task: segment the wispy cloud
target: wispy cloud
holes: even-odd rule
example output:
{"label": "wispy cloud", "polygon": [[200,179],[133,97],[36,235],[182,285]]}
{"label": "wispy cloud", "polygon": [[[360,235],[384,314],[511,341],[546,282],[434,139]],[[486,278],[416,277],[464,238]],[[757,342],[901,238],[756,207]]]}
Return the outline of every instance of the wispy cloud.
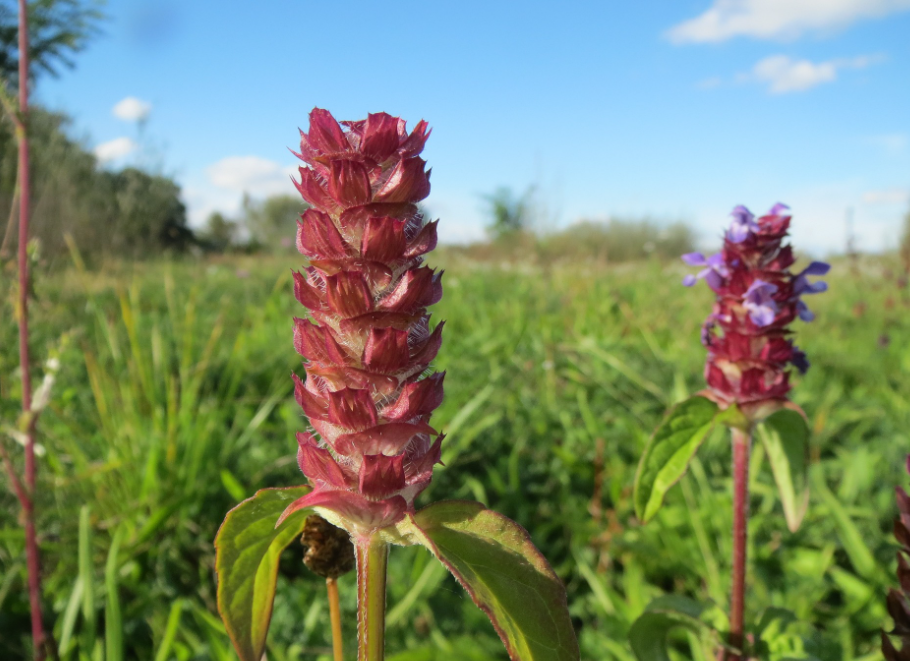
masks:
{"label": "wispy cloud", "polygon": [[910,0],[714,0],[712,6],[699,16],[685,21],[669,29],[665,36],[673,43],[717,43],[741,36],[763,39],[793,39],[807,32],[820,31],[829,31],[845,27],[862,19],[879,18],[892,13],[910,9]]}
{"label": "wispy cloud", "polygon": [[773,94],[781,94],[808,90],[821,84],[836,81],[839,71],[847,69],[861,69],[882,61],[884,57],[877,55],[836,59],[823,62],[813,62],[809,60],[797,60],[784,55],[773,55],[758,61],[750,73],[742,73],[737,76],[737,82],[758,82],[766,85],[769,92]]}
{"label": "wispy cloud", "polygon": [[109,162],[127,156],[138,148],[138,145],[131,139],[127,137],[120,137],[97,145],[94,150],[95,156],[103,163]]}
{"label": "wispy cloud", "polygon": [[897,187],[887,189],[867,191],[863,194],[862,199],[865,204],[874,205],[902,205],[910,203],[910,189]]}
{"label": "wispy cloud", "polygon": [[253,196],[267,196],[279,194],[297,194],[288,178],[297,172],[297,168],[293,166],[283,166],[276,162],[256,156],[232,156],[224,158],[205,169],[211,183],[217,187],[241,193],[247,193]]}
{"label": "wispy cloud", "polygon": [[113,106],[112,112],[116,118],[126,121],[144,121],[148,116],[152,107],[150,103],[134,97],[130,96],[123,99]]}
{"label": "wispy cloud", "polygon": [[901,154],[906,151],[910,142],[910,135],[899,132],[897,133],[884,134],[869,136],[865,141],[869,144],[879,148],[890,154]]}
{"label": "wispy cloud", "polygon": [[723,85],[723,80],[720,76],[715,76],[700,81],[695,85],[699,89],[705,90],[714,89]]}

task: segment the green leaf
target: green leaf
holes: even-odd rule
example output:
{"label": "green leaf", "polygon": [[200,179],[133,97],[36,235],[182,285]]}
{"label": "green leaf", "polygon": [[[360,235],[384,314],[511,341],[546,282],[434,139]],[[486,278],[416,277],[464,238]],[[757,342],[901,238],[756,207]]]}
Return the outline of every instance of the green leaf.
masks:
{"label": "green leaf", "polygon": [[865,579],[874,580],[881,576],[881,571],[863,536],[844,507],[837,498],[827,487],[820,471],[813,474],[813,490],[821,496],[821,500],[829,510],[838,531],[841,543],[856,572]]}
{"label": "green leaf", "polygon": [[669,632],[675,628],[682,628],[699,635],[711,631],[711,627],[701,619],[707,610],[705,606],[687,598],[676,595],[666,595],[652,601],[641,616],[633,623],[629,631],[629,638],[632,649],[639,661],[671,661],[667,649]]}
{"label": "green leaf", "polygon": [[280,489],[264,489],[242,502],[228,513],[216,537],[217,605],[226,628],[241,661],[260,661],[264,650],[274,597],[280,554],[293,540],[301,535],[309,510],[301,510],[293,514],[276,530],[275,523],[286,507],[310,491],[308,486]]}
{"label": "green leaf", "polygon": [[696,396],[682,402],[671,409],[648,443],[637,470],[633,493],[633,497],[636,514],[643,523],[651,519],[658,511],[668,490],[684,475],[693,456],[712,428],[718,411],[717,405],[707,398]]}
{"label": "green leaf", "polygon": [[123,626],[119,594],[118,577],[119,561],[118,557],[123,528],[118,528],[114,536],[108,555],[105,572],[105,585],[107,595],[105,613],[105,648],[106,652],[105,661],[122,661],[124,655],[123,632]]}
{"label": "green leaf", "polygon": [[757,427],[758,435],[766,451],[780,496],[787,524],[791,532],[795,532],[799,527],[808,507],[809,495],[807,479],[809,429],[804,417],[796,411],[782,408],[767,418]]}
{"label": "green leaf", "polygon": [[511,520],[486,508],[482,504],[468,501],[442,501],[413,514],[414,536],[442,562],[468,592],[476,604],[487,614],[504,643],[512,661],[578,661],[579,649],[568,610],[565,588],[546,560],[534,546],[526,530]]}

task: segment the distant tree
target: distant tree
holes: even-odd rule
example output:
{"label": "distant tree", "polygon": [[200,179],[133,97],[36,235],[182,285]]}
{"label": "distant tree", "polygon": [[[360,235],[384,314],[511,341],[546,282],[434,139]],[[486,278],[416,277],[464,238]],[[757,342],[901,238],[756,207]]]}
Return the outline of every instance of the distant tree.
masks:
{"label": "distant tree", "polygon": [[199,237],[205,248],[219,252],[223,252],[236,243],[238,236],[238,226],[237,222],[227,218],[221,213],[216,211],[210,214],[203,229],[200,233]]}
{"label": "distant tree", "polygon": [[487,230],[495,239],[518,232],[530,230],[533,188],[529,188],[523,195],[516,197],[510,188],[502,187],[491,194],[483,196],[487,209],[488,221]]}
{"label": "distant tree", "polygon": [[241,223],[248,233],[252,244],[257,244],[273,251],[292,250],[294,246],[293,239],[296,231],[297,221],[308,206],[298,196],[286,195],[273,196],[261,201],[254,200],[247,195],[243,198]]}
{"label": "distant tree", "polygon": [[[153,175],[134,168],[112,171],[99,168],[95,156],[82,144],[68,136],[72,122],[65,115],[33,107],[30,118],[30,139],[32,150],[32,212],[31,235],[41,241],[41,254],[50,259],[67,256],[66,234],[72,236],[79,249],[88,257],[104,255],[129,258],[153,256],[163,251],[182,252],[196,241],[187,223],[185,207],[180,199],[180,188],[172,179],[159,175]],[[16,144],[10,122],[0,122],[0,207],[6,215],[13,197],[16,175]],[[1,216],[0,225],[4,228],[0,254],[11,255],[16,243],[16,233],[4,231],[14,226]]]}
{"label": "distant tree", "polygon": [[111,248],[114,254],[126,256],[141,256],[166,251],[185,252],[195,241],[195,237],[187,225],[186,210],[180,198],[180,188],[173,180],[162,176],[152,175],[135,168],[126,168],[118,172],[104,172],[103,176],[110,177],[116,206],[116,215],[113,227]]}
{"label": "distant tree", "polygon": [[[98,0],[32,0],[28,3],[30,76],[34,78],[43,72],[57,77],[61,67],[70,68],[74,66],[73,55],[84,49],[90,38],[99,33],[98,25],[104,17],[100,8],[102,3]],[[18,85],[18,7],[16,0],[0,0],[0,76],[12,90]]]}

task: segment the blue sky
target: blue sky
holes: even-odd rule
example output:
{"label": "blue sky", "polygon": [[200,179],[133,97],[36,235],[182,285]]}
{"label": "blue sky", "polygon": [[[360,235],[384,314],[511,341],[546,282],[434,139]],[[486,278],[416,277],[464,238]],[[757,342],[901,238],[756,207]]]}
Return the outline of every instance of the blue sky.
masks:
{"label": "blue sky", "polygon": [[584,219],[647,217],[691,222],[707,240],[718,235],[735,203],[761,211],[783,200],[794,212],[794,242],[818,254],[844,249],[846,209],[852,208],[860,248],[877,251],[893,245],[910,202],[910,10],[910,0],[655,0],[643,3],[447,1],[354,2],[109,0],[103,32],[59,79],[41,78],[36,91],[37,101],[74,117],[74,131],[112,167],[135,163],[172,175],[182,184],[192,223],[199,225],[212,210],[235,212],[244,191],[256,196],[295,192],[287,177],[296,163],[290,152],[313,106],[328,108],[338,119],[358,119],[382,110],[414,122],[424,117],[434,129],[424,155],[434,170],[428,206],[439,218],[443,240],[464,241],[483,237],[483,196],[504,185],[519,193],[534,186],[538,225],[554,230]]}

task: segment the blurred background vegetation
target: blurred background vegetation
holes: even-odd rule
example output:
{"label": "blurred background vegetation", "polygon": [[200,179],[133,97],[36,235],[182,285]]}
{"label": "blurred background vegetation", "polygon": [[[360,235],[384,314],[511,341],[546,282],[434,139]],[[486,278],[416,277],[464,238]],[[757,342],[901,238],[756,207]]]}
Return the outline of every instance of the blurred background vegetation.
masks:
{"label": "blurred background vegetation", "polygon": [[[201,228],[189,227],[179,185],[162,172],[101,167],[62,113],[34,108],[30,125],[33,149],[34,377],[40,383],[49,358],[59,359],[50,405],[40,423],[40,488],[37,499],[46,609],[61,659],[101,661],[106,637],[121,636],[127,659],[162,661],[235,658],[215,609],[212,539],[226,511],[259,488],[303,483],[295,461],[294,432],[307,426],[292,398],[290,372],[301,368],[291,342],[291,317],[300,312],[290,290],[295,219],[304,207],[295,195],[245,200],[236,218],[213,213]],[[626,640],[629,626],[654,596],[672,593],[723,606],[727,600],[730,516],[729,448],[722,434],[715,435],[654,522],[643,528],[633,516],[629,493],[644,441],[668,406],[703,387],[699,328],[712,303],[707,289],[683,290],[678,256],[697,247],[697,236],[683,223],[642,218],[584,221],[556,231],[538,225],[533,188],[519,194],[503,187],[482,198],[489,214],[488,242],[439,248],[430,263],[446,269],[444,297],[433,315],[448,322],[436,369],[447,369],[446,398],[433,423],[447,433],[443,461],[422,503],[444,498],[477,499],[523,524],[565,582],[585,659],[632,659]],[[910,440],[910,215],[893,255],[836,259],[829,294],[812,301],[819,318],[798,332],[814,366],[793,391],[813,424],[810,510],[799,533],[787,532],[770,472],[758,448],[753,459],[749,620],[767,623],[768,658],[877,659],[878,629],[889,626],[883,598],[894,581],[893,487],[907,481],[902,465]],[[421,548],[392,552],[388,624],[391,661],[506,659],[493,629],[460,588]],[[303,568],[299,549],[291,548],[283,562],[268,654],[277,661],[329,659],[328,613],[322,583]],[[0,433],[14,424],[21,395],[14,318],[15,212],[16,148],[8,115],[0,125],[0,206],[3,228],[0,324]],[[30,657],[22,532],[15,497],[0,491],[0,659]],[[96,5],[52,0],[32,4],[44,13],[46,51],[37,51],[38,72],[60,72],[100,25]],[[9,1],[0,4],[0,72],[15,85],[15,14]],[[674,659],[712,659],[703,639],[682,632],[674,641]],[[341,581],[348,640],[354,638],[355,585],[350,575]],[[5,432],[0,442],[19,448]]]}

